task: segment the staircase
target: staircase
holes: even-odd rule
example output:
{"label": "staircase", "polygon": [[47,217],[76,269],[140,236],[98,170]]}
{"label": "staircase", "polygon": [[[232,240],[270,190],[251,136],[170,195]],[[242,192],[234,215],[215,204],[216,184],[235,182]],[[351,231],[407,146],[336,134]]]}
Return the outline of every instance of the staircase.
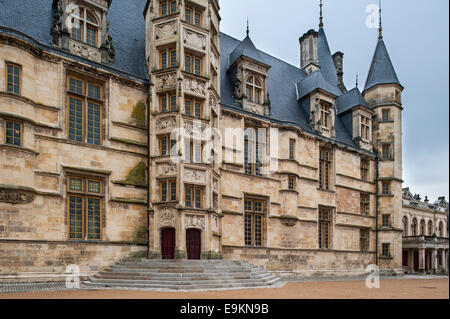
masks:
{"label": "staircase", "polygon": [[120,262],[103,270],[84,282],[84,286],[89,289],[109,288],[116,289],[133,289],[175,291],[214,290],[280,287],[283,283],[276,277],[259,268],[254,267],[246,261],[222,260],[158,260],[136,259],[125,259]]}

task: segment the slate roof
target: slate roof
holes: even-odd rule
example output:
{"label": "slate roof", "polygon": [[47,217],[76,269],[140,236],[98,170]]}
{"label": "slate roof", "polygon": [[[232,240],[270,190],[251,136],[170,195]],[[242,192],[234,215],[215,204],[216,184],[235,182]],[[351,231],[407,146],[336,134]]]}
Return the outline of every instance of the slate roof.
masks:
{"label": "slate roof", "polygon": [[[146,0],[120,0],[118,1],[113,1],[108,12],[107,19],[110,23],[109,33],[112,37],[116,55],[114,62],[106,64],[111,70],[117,70],[130,75],[136,80],[146,82],[148,78],[145,60],[145,20],[142,13],[145,5]],[[18,36],[27,38],[29,37],[36,41],[38,46],[44,48],[62,55],[70,56],[79,61],[80,59],[51,45],[51,36],[50,32],[52,24],[52,0],[0,0],[0,29],[12,34],[15,31],[19,31]],[[100,65],[89,60],[81,59],[88,64]]]}
{"label": "slate roof", "polygon": [[336,99],[336,107],[338,115],[342,114],[352,109],[353,107],[358,106],[363,106],[367,108],[370,108],[358,88],[355,88],[351,90],[340,96]]}
{"label": "slate roof", "polygon": [[230,66],[231,66],[242,56],[244,56],[252,59],[258,62],[260,62],[266,64],[253,43],[249,36],[247,34],[247,36],[235,49],[230,55],[229,67]]}
{"label": "slate roof", "polygon": [[319,88],[324,90],[335,95],[336,96],[340,96],[342,93],[340,89],[336,86],[327,81],[324,76],[322,70],[317,70],[296,84],[297,92],[297,96],[299,100]]}
{"label": "slate roof", "polygon": [[399,81],[392,63],[385,44],[383,38],[379,38],[376,49],[373,58],[370,70],[367,79],[364,91],[365,91],[377,85],[382,84],[397,84],[403,87]]}

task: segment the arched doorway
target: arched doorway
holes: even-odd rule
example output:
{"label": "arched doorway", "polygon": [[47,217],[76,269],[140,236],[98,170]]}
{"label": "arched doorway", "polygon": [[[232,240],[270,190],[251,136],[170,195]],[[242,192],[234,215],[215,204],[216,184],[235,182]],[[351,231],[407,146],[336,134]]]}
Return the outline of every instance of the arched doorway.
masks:
{"label": "arched doorway", "polygon": [[197,260],[201,259],[201,231],[196,229],[187,229],[186,232],[186,241],[187,255],[188,259],[193,260]]}
{"label": "arched doorway", "polygon": [[174,259],[175,255],[175,229],[173,228],[166,228],[161,230],[161,249],[162,259]]}

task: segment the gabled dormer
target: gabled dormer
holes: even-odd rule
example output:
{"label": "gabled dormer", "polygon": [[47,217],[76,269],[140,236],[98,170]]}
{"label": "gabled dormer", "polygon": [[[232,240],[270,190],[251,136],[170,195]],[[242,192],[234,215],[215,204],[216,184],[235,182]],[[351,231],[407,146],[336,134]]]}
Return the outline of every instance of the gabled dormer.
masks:
{"label": "gabled dormer", "polygon": [[112,1],[113,0],[53,0],[53,21],[51,31],[52,44],[87,59],[100,63],[105,63],[113,61],[115,57],[115,51],[111,37],[108,33],[109,25],[107,21],[107,13]]}
{"label": "gabled dormer", "polygon": [[338,115],[342,120],[349,133],[350,133],[356,145],[361,148],[365,149],[369,151],[373,151],[372,128],[373,123],[372,119],[375,114],[369,107],[358,88],[354,88],[336,99],[336,106]]}
{"label": "gabled dormer", "polygon": [[270,115],[270,100],[268,92],[267,82],[270,66],[266,64],[247,33],[247,37],[241,42],[229,56],[229,65],[228,72],[231,78],[234,82],[234,91],[233,98],[241,103],[244,109],[250,112],[260,115]]}

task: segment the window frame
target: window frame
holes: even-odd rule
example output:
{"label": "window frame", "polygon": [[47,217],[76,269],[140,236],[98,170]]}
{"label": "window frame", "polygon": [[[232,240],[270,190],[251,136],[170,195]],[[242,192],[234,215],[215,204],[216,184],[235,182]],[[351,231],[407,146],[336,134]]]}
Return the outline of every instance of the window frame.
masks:
{"label": "window frame", "polygon": [[[267,129],[260,127],[246,126],[244,133],[244,173],[248,175],[257,176],[262,176],[262,170],[265,159],[267,155]],[[259,139],[260,135],[259,129],[264,132],[263,138]],[[251,136],[248,135],[251,133]]]}
{"label": "window frame", "polygon": [[[5,90],[6,92],[20,96],[22,95],[22,66],[16,63],[5,61]],[[8,80],[8,67],[10,67],[17,68],[19,73],[18,78],[18,93],[17,93],[13,90],[14,91],[10,91],[8,88],[9,81]],[[12,84],[14,89],[15,84],[14,83],[14,82]],[[15,77],[14,73],[12,77]]]}
{"label": "window frame", "polygon": [[289,139],[289,160],[295,160],[296,141],[295,139]]}
{"label": "window frame", "polygon": [[[203,197],[205,192],[203,186],[189,184],[185,184],[184,190],[185,192],[185,207],[188,208],[199,209],[203,209],[204,201]],[[189,201],[190,205],[188,205],[187,196],[188,191],[187,193],[188,188],[190,191],[190,199]],[[197,197],[197,191],[200,191],[200,198],[198,198]],[[197,200],[199,199],[200,203],[199,208],[197,205]]]}
{"label": "window frame", "polygon": [[[167,179],[160,179],[159,182],[159,199],[161,203],[174,202],[178,200],[177,188],[178,186],[177,179],[173,178],[169,178]],[[163,200],[163,184],[165,184],[167,193],[166,194],[166,200]],[[175,185],[175,194],[174,194],[172,186],[174,183]]]}
{"label": "window frame", "polygon": [[[162,113],[168,113],[177,112],[178,110],[178,98],[176,92],[168,92],[164,93],[158,94],[159,98],[159,112]],[[166,109],[167,110],[163,111],[163,101],[164,97],[166,100]],[[173,100],[175,100],[175,105],[172,104]]]}
{"label": "window frame", "polygon": [[263,103],[263,82],[258,79],[256,75],[250,74],[247,78],[245,82],[246,88],[245,93],[246,91],[247,100],[262,105]]}
{"label": "window frame", "polygon": [[[197,76],[203,76],[203,56],[197,53],[185,52],[185,66],[184,71],[188,73],[193,74]],[[196,72],[196,62],[199,61],[199,65],[200,69],[198,75]],[[186,62],[187,57],[191,58],[190,59],[189,68]]]}
{"label": "window frame", "polygon": [[[197,118],[198,119],[202,119],[203,117],[203,100],[196,98],[188,96],[186,97],[185,98],[185,115]],[[191,103],[190,104],[190,111],[188,114],[187,109],[187,102]],[[197,114],[197,104],[201,105],[200,106],[200,112],[201,113]]]}
{"label": "window frame", "polygon": [[[332,237],[333,210],[332,208],[324,207],[320,206],[318,212],[318,249],[324,250],[331,249]],[[326,230],[327,236],[324,236],[324,230]],[[324,217],[324,213],[327,213],[326,218]]]}
{"label": "window frame", "polygon": [[371,141],[370,135],[371,131],[370,125],[371,121],[370,117],[362,114],[360,116],[360,135],[362,139],[369,142],[370,141]]}
{"label": "window frame", "polygon": [[[331,149],[321,147],[319,153],[320,151],[319,170],[319,188],[323,190],[331,190],[332,188],[331,186],[332,182],[332,178],[333,153]],[[327,153],[328,157],[324,155]]]}
{"label": "window frame", "polygon": [[288,175],[288,189],[292,191],[295,191],[296,189],[296,176],[294,175]]}
{"label": "window frame", "polygon": [[[381,120],[381,122],[390,122],[391,120],[391,110],[389,109],[382,109]],[[387,113],[387,119],[385,116]]]}
{"label": "window frame", "polygon": [[370,161],[367,159],[365,159],[361,158],[360,166],[361,180],[364,181],[369,181],[370,171]]}
{"label": "window frame", "polygon": [[382,250],[381,248],[382,257],[389,258],[391,257],[390,243],[382,243]]}
{"label": "window frame", "polygon": [[[382,143],[381,147],[382,149],[382,160],[385,161],[390,161],[392,160],[391,151],[392,153],[391,144],[389,143]],[[387,149],[386,153],[385,151],[387,147]]]}
{"label": "window frame", "polygon": [[391,215],[389,214],[384,214],[380,217],[382,217],[382,227],[391,227]]}
{"label": "window frame", "polygon": [[[203,27],[203,10],[201,10],[198,8],[194,6],[186,5],[185,10],[185,12],[184,21],[190,24],[194,25],[198,27]],[[200,16],[199,24],[196,23],[196,18],[195,20],[196,14],[199,14]],[[190,13],[190,19],[187,18],[187,14],[186,13],[188,10]]]}
{"label": "window frame", "polygon": [[[67,106],[67,139],[71,141],[97,146],[103,146],[103,110],[104,106],[103,93],[103,84],[92,80],[89,78],[82,78],[76,75],[71,74],[67,74],[66,100]],[[71,98],[82,102],[82,141],[75,140],[70,138],[70,111],[71,103],[70,105]],[[99,106],[99,143],[88,143],[89,117],[89,103]],[[75,92],[70,90],[70,79],[74,79],[82,82],[82,93]],[[99,100],[95,97],[89,96],[89,84],[99,88]]]}
{"label": "window frame", "polygon": [[[23,147],[23,129],[24,125],[22,121],[18,121],[14,119],[5,118],[3,119],[4,129],[4,144],[18,147]],[[14,126],[15,125],[19,125],[19,145],[12,143],[12,144],[7,142],[8,137],[7,132],[7,124],[8,122],[13,124],[13,134],[15,129]],[[14,143],[15,138],[14,133],[13,136],[13,141]]]}
{"label": "window frame", "polygon": [[[159,152],[159,156],[163,157],[175,155],[176,157],[176,153],[172,153],[172,150],[175,144],[176,147],[177,141],[178,140],[175,140],[171,139],[171,134],[162,134],[164,135],[159,135],[157,136],[158,142]],[[163,154],[163,144],[164,140],[166,143],[167,150],[166,148],[166,154]]]}
{"label": "window frame", "polygon": [[[177,1],[173,0],[162,0],[161,2],[160,0],[159,9],[160,17],[166,16],[177,13]],[[166,5],[167,7],[167,13],[165,14],[163,14],[163,5]],[[172,5],[175,3],[175,6]],[[175,10],[172,9],[175,7]]]}
{"label": "window frame", "polygon": [[[161,48],[157,51],[159,51],[159,55],[160,69],[164,70],[177,67],[178,62],[178,58],[177,49],[172,46],[168,46],[170,47]],[[163,65],[163,55],[166,54],[166,66]],[[172,57],[172,53],[175,53],[175,61],[173,61]]]}
{"label": "window frame", "polygon": [[369,216],[370,214],[370,194],[368,193],[361,192],[360,195],[360,212],[362,216]]}
{"label": "window frame", "polygon": [[[99,46],[99,34],[100,24],[96,14],[91,11],[85,7],[79,7],[79,8],[82,13],[81,17],[74,15],[72,11],[70,14],[72,26],[70,30],[69,29],[70,35],[70,39],[81,42],[90,46],[98,48]],[[80,39],[73,37],[73,25],[77,22],[74,20],[78,20],[80,27]],[[95,45],[89,42],[88,41],[88,28],[94,30],[95,40]],[[88,16],[90,16],[92,21],[88,21]]]}
{"label": "window frame", "polygon": [[[391,195],[391,187],[390,182],[385,182],[387,181],[383,182],[382,183],[382,195],[388,196]],[[385,193],[386,188],[387,190]],[[384,187],[386,186],[387,188]]]}
{"label": "window frame", "polygon": [[320,103],[320,124],[322,128],[331,129],[331,116],[332,114],[331,109],[332,105],[328,102],[321,100]]}
{"label": "window frame", "polygon": [[[245,198],[244,201],[244,245],[247,247],[264,247],[266,223],[266,210],[267,206],[266,201],[262,199],[250,198]],[[247,229],[248,225],[247,221],[247,217],[250,217],[250,244],[248,244],[247,237]],[[255,219],[256,216],[260,218],[260,228],[258,233],[255,226],[256,222]],[[262,210],[257,210],[255,207],[255,203],[259,204]],[[251,202],[251,208],[247,210],[247,203]],[[258,234],[259,236],[260,244],[257,244]]]}
{"label": "window frame", "polygon": [[363,252],[368,252],[370,247],[370,230],[368,229],[360,229],[360,251]]}
{"label": "window frame", "polygon": [[[104,232],[103,225],[104,206],[105,194],[105,182],[104,178],[68,173],[66,179],[67,210],[67,238],[71,241],[102,241]],[[71,238],[71,212],[70,201],[72,197],[82,198],[82,234],[81,238]],[[99,239],[89,239],[89,221],[88,200],[93,199],[99,200],[100,204]],[[81,180],[82,190],[80,191],[74,190],[70,188],[71,179],[77,179]],[[98,182],[100,187],[100,188],[98,193],[89,191],[89,181]]]}

